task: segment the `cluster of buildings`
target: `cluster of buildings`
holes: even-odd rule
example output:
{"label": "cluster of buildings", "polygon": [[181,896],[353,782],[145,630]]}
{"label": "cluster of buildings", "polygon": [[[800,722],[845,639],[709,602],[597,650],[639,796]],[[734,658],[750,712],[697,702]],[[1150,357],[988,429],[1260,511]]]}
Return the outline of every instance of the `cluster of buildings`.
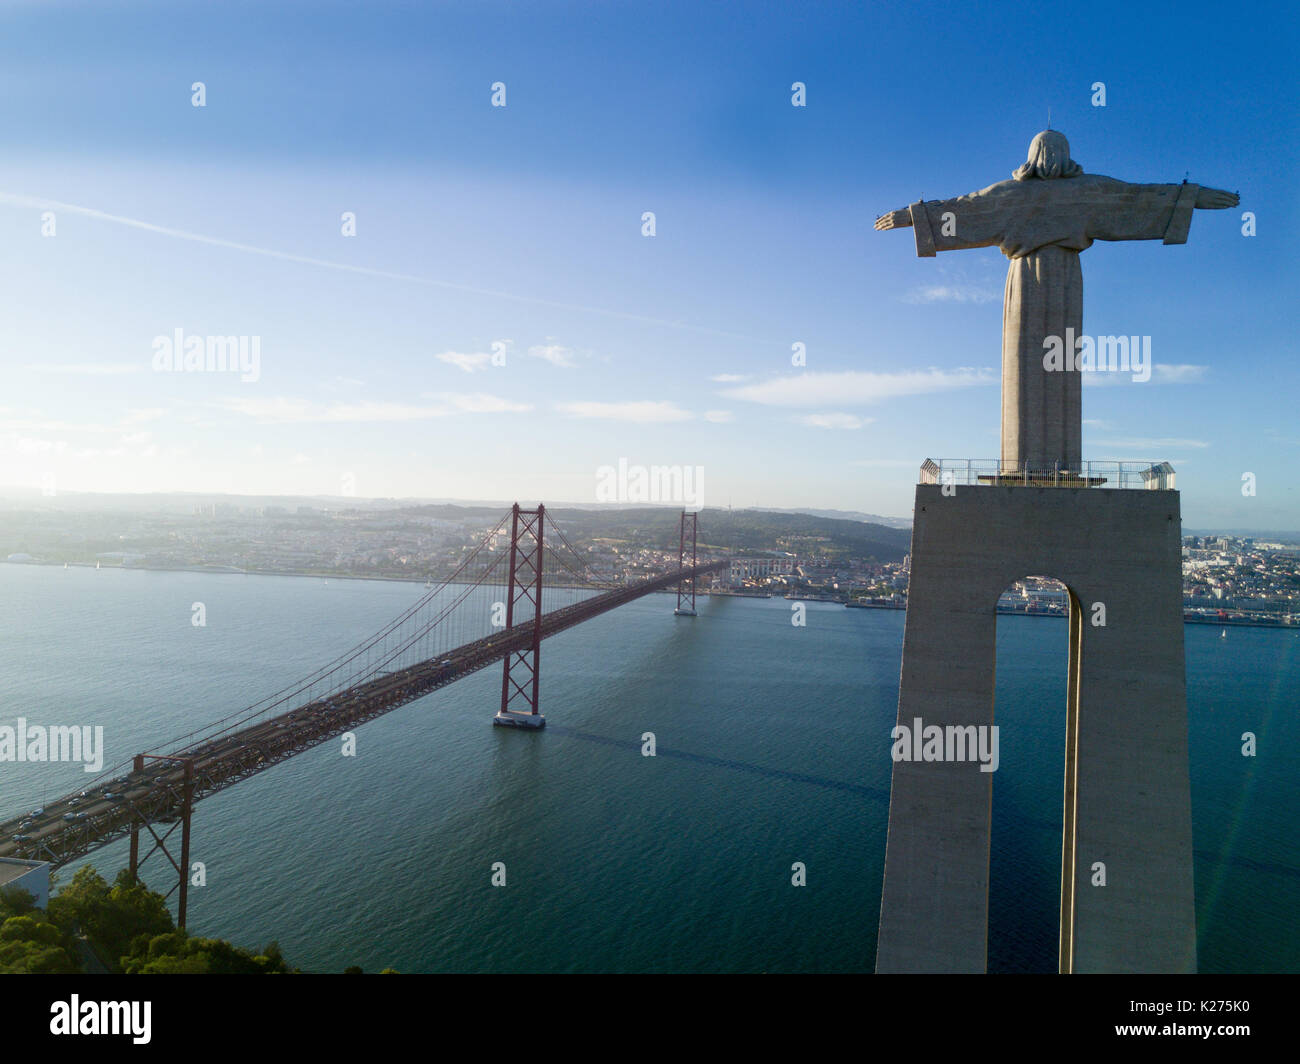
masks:
{"label": "cluster of buildings", "polygon": [[753,594],[757,593],[782,594],[786,597],[848,602],[860,601],[874,605],[905,606],[908,577],[907,561],[884,563],[861,559],[805,559],[793,553],[750,555],[733,558],[729,570],[715,581],[715,590],[721,593]]}
{"label": "cluster of buildings", "polygon": [[453,571],[491,527],[479,519],[446,520],[402,513],[349,510],[331,512],[303,506],[292,512],[284,507],[247,508],[218,503],[195,507],[193,514],[71,513],[55,511],[6,515],[0,535],[0,556],[7,560],[38,563],[220,571],[276,572],[424,579],[431,574]]}
{"label": "cluster of buildings", "polygon": [[[1184,615],[1188,622],[1300,626],[1300,545],[1261,541],[1248,537],[1188,537],[1183,545]],[[752,593],[784,593],[791,597],[802,595],[870,605],[906,607],[911,556],[898,563],[871,563],[855,560],[832,564],[815,564],[789,556],[734,559],[726,585]],[[1063,585],[1049,577],[1030,576],[1011,585],[999,599],[998,611],[1031,615],[1069,616],[1068,593]]]}
{"label": "cluster of buildings", "polygon": [[[330,575],[425,580],[455,572],[493,526],[484,515],[434,517],[416,510],[328,510],[311,506],[242,507],[220,502],[195,506],[192,513],[76,513],[53,511],[10,512],[0,523],[0,558],[9,562]],[[1229,536],[1188,536],[1182,541],[1185,619],[1210,623],[1300,624],[1300,545]],[[721,594],[800,597],[895,608],[906,607],[910,560],[883,562],[851,556],[814,535],[730,549],[730,566],[699,590]],[[677,566],[676,544],[664,548],[662,537],[631,529],[619,539],[582,536],[580,527],[561,525],[589,570],[615,582],[633,582],[665,574]],[[1007,589],[999,604],[1001,611],[1062,616],[1069,612],[1066,591],[1052,579],[1030,577]],[[475,568],[496,563],[509,538],[503,534]]]}
{"label": "cluster of buildings", "polygon": [[1249,623],[1300,624],[1300,545],[1258,541],[1251,537],[1189,536],[1182,541],[1185,619],[1213,623]]}

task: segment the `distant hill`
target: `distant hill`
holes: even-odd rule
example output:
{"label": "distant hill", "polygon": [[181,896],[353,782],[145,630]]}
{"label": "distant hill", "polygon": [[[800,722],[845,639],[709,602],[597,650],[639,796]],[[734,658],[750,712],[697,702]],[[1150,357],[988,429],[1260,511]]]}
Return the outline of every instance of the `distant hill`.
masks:
{"label": "distant hill", "polygon": [[823,518],[856,521],[893,528],[911,528],[912,522],[910,518],[897,518],[853,511],[809,509],[752,508],[758,512],[788,514],[800,513]]}
{"label": "distant hill", "polygon": [[[850,557],[883,562],[901,560],[910,547],[910,530],[896,519],[864,520],[872,515],[835,511],[808,513],[791,510],[739,509],[703,509],[699,521],[701,546],[749,552],[790,551],[806,557],[822,555],[828,559]],[[296,513],[300,506],[330,512],[359,511],[374,514],[411,515],[455,521],[494,523],[511,504],[295,496],[250,496],[197,493],[118,494],[68,493],[46,498],[30,491],[9,495],[0,509],[13,513],[23,512],[192,514],[196,506],[218,503],[254,511],[267,507],[281,507],[286,513],[277,519],[305,519]],[[566,531],[583,538],[625,540],[641,546],[667,550],[677,547],[680,506],[639,507],[547,505],[548,516]]]}
{"label": "distant hill", "polygon": [[[883,561],[900,561],[910,548],[910,530],[851,520],[828,518],[796,512],[706,509],[699,515],[699,541],[702,550],[709,547],[757,552],[791,550],[804,555],[822,539],[822,548],[834,554]],[[680,508],[591,509],[547,506],[547,516],[571,538],[629,540],[650,548],[668,550],[678,547]],[[503,507],[437,504],[405,508],[400,512],[445,520],[495,520],[502,512]]]}
{"label": "distant hill", "polygon": [[[383,510],[406,509],[417,506],[453,506],[465,509],[489,509],[500,511],[511,507],[513,500],[466,500],[419,497],[397,498],[367,498],[332,495],[328,496],[246,495],[197,492],[122,493],[60,492],[54,496],[44,496],[40,490],[32,487],[0,485],[0,507],[8,509],[42,509],[86,512],[112,510],[160,512],[191,512],[195,506],[217,504],[248,508],[277,506],[292,510],[302,506],[333,510]],[[789,514],[802,513],[818,517],[858,521],[896,528],[911,528],[910,519],[831,509],[749,508],[753,512]],[[629,503],[591,503],[541,500],[550,508],[598,511],[626,511]],[[663,504],[646,508],[678,513],[680,506]],[[518,499],[522,505],[535,505],[535,498]]]}
{"label": "distant hill", "polygon": [[[910,531],[877,524],[805,514],[753,510],[703,509],[698,520],[701,546],[750,551],[794,549],[804,555],[817,538],[824,540],[824,548],[834,554],[878,561],[900,561],[910,548]],[[677,547],[680,510],[660,508],[613,510],[585,510],[548,507],[547,514],[567,532],[570,528],[586,537],[619,539],[631,536],[640,542],[666,550]],[[792,544],[791,537],[798,537],[801,541]]]}
{"label": "distant hill", "polygon": [[[123,493],[61,492],[49,498],[32,486],[0,486],[0,511],[91,513],[119,512],[191,514],[196,506],[223,504],[246,509],[280,507],[292,513],[300,506],[333,512],[348,510],[374,512],[407,510],[426,507],[451,508],[460,516],[485,516],[506,511],[513,501],[457,500],[442,498],[368,498],[341,496],[241,495],[201,492]],[[864,512],[829,509],[750,508],[733,513],[807,517],[833,521],[843,521],[894,530],[910,530],[911,518],[891,517]],[[1244,536],[1289,543],[1300,543],[1300,530],[1253,529],[1236,527],[1194,528],[1183,525],[1182,535],[1211,535]],[[627,503],[546,502],[548,510],[590,513],[630,513]],[[681,507],[666,504],[643,508],[646,513],[664,513],[675,522]],[[537,500],[529,498],[518,500],[524,505],[534,505]],[[707,511],[710,515],[728,513],[722,509]]]}
{"label": "distant hill", "polygon": [[1236,528],[1202,529],[1194,529],[1184,526],[1182,530],[1182,536],[1215,537],[1220,536],[1242,538],[1252,538],[1259,541],[1271,541],[1290,544],[1300,544],[1300,531],[1293,531],[1260,530]]}

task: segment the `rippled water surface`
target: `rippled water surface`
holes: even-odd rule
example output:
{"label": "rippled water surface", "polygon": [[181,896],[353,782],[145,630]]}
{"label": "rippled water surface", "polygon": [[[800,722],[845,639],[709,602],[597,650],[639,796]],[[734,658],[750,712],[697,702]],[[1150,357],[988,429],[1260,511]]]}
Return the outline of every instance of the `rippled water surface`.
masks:
{"label": "rippled water surface", "polygon": [[[542,675],[544,733],[491,728],[501,674],[489,669],[360,728],[355,759],[328,743],[198,805],[192,855],[206,864],[208,885],[190,891],[190,929],[254,947],[276,938],[293,964],[320,971],[391,966],[403,971],[864,971],[873,968],[888,806],[890,730],[895,718],[904,614],[812,603],[799,629],[785,600],[702,598],[697,619],[672,617],[673,598],[651,595],[545,642]],[[230,712],[300,677],[380,627],[424,592],[419,584],[0,565],[0,722],[102,724],[111,762]],[[1186,627],[1200,961],[1202,971],[1299,971],[1300,849],[1296,829],[1300,635],[1285,631]],[[1059,878],[1066,622],[1007,616],[999,620],[998,703],[1002,761],[995,780],[989,969],[994,971],[1054,971]],[[82,783],[77,766],[0,764],[0,814],[8,815]],[[122,842],[89,858],[108,875],[126,863]],[[1242,732],[1258,735],[1259,757],[1240,756]],[[207,627],[191,627],[191,603],[206,605]],[[507,888],[490,885],[493,862],[506,864]],[[659,756],[642,757],[642,733],[654,732]],[[807,887],[791,887],[793,863],[806,865]]]}

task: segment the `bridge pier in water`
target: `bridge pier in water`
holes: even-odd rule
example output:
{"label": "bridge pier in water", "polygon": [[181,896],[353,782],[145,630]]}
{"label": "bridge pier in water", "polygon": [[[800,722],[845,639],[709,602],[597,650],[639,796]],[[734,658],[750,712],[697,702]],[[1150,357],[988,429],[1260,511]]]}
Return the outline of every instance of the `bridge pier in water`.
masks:
{"label": "bridge pier in water", "polygon": [[[679,571],[684,571],[686,567],[685,561],[687,549],[687,529],[689,523],[690,535],[690,567],[693,571],[697,563],[697,528],[698,512],[688,513],[683,509],[681,516],[679,538]],[[696,588],[694,573],[689,577],[679,582],[677,592],[677,604],[674,612],[674,616],[697,616],[695,600]]]}
{"label": "bridge pier in water", "polygon": [[507,652],[504,660],[501,705],[492,723],[499,726],[539,729],[545,727],[545,719],[539,711],[540,649],[542,634],[542,601],[544,554],[544,506],[540,503],[535,510],[523,510],[515,503],[512,514],[508,585],[506,603],[506,635],[515,627],[516,605],[532,613],[532,640],[525,649]]}

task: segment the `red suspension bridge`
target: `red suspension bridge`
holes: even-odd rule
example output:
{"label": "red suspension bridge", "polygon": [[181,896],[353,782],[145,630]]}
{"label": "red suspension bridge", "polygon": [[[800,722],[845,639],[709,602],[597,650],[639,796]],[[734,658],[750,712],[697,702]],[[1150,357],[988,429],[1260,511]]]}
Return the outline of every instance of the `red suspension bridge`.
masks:
{"label": "red suspension bridge", "polygon": [[541,641],[650,593],[676,589],[678,615],[694,615],[696,578],[727,567],[728,561],[698,562],[695,514],[682,513],[677,569],[658,577],[630,582],[594,571],[540,506],[531,510],[515,505],[440,584],[427,583],[425,593],[409,609],[361,644],[297,682],[240,711],[106,770],[86,787],[0,825],[0,856],[45,861],[56,868],[121,838],[130,837],[130,871],[134,877],[148,858],[160,854],[176,875],[179,927],[185,924],[193,804],[483,668],[502,662],[502,696],[494,724],[524,728],[544,727],[539,698]]}

